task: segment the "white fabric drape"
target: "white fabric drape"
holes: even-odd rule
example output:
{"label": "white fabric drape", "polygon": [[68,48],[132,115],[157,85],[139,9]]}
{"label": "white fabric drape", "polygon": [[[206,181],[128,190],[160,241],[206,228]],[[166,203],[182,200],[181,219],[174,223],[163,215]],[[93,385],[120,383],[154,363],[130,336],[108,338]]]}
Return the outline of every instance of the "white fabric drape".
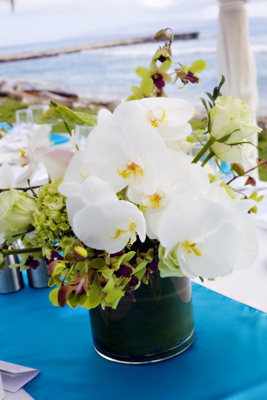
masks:
{"label": "white fabric drape", "polygon": [[[258,104],[258,96],[256,80],[256,69],[254,57],[249,44],[249,24],[247,10],[245,6],[246,0],[219,0],[220,6],[218,26],[218,51],[217,60],[218,80],[221,80],[221,75],[225,75],[226,81],[222,89],[223,94],[229,95],[240,99],[244,101],[253,109],[254,115],[254,121],[256,124],[256,111]],[[257,133],[248,139],[257,145]],[[258,151],[254,148],[252,151],[252,158],[256,159]]]}

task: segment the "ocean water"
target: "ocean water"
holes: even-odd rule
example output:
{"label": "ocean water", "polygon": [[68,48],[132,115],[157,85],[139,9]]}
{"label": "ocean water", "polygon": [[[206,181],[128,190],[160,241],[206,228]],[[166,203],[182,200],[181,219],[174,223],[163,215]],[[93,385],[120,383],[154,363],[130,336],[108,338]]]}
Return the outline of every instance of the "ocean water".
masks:
{"label": "ocean water", "polygon": [[[72,92],[88,98],[106,101],[111,100],[122,100],[131,94],[130,85],[139,85],[140,79],[134,73],[135,68],[139,65],[147,67],[159,44],[151,43],[102,49],[53,57],[5,63],[0,64],[0,79],[10,80],[10,82],[20,80],[38,88],[48,88]],[[192,23],[188,30],[201,32],[198,40],[176,41],[172,45],[173,60],[189,65],[197,58],[204,58],[208,65],[208,69],[201,74],[201,82],[197,85],[188,85],[182,89],[178,89],[179,84],[174,85],[166,84],[166,92],[168,96],[180,97],[192,101],[195,105],[200,104],[199,98],[205,96],[205,91],[211,91],[217,82],[216,71],[217,21],[213,20],[200,23]],[[257,65],[258,86],[260,109],[267,112],[267,19],[250,19],[250,41]],[[86,43],[86,38],[82,37],[71,43],[66,41],[52,44],[42,44],[20,47],[20,51],[27,51],[47,48],[64,47],[69,45]],[[14,48],[5,48],[5,53],[16,52]]]}

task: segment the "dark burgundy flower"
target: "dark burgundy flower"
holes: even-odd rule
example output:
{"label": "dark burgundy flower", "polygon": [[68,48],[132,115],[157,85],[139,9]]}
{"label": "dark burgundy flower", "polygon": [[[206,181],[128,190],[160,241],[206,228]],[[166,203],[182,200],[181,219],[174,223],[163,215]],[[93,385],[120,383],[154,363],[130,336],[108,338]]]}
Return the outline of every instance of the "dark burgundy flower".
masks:
{"label": "dark burgundy flower", "polygon": [[163,80],[163,76],[164,75],[160,74],[157,73],[152,76],[152,78],[154,83],[158,90],[159,89],[160,89],[164,87],[165,85],[164,78]]}
{"label": "dark burgundy flower", "polygon": [[110,257],[122,257],[120,256],[124,255],[124,250],[120,250],[122,251],[112,254],[110,254]]}
{"label": "dark burgundy flower", "polygon": [[189,71],[186,76],[181,79],[184,84],[187,84],[188,82],[188,81],[194,84],[194,83],[198,83],[199,81],[199,77],[195,76],[192,72]]}
{"label": "dark burgundy flower", "polygon": [[5,249],[6,250],[10,247],[6,244],[2,246],[2,249]]}
{"label": "dark burgundy flower", "polygon": [[139,283],[139,279],[135,276],[133,275],[131,279],[128,284],[129,287],[133,287],[137,285]]}
{"label": "dark burgundy flower", "polygon": [[54,259],[60,260],[64,260],[64,257],[60,255],[57,251],[53,250],[52,250],[51,254],[51,258]]}
{"label": "dark burgundy flower", "polygon": [[130,278],[132,272],[132,268],[126,265],[122,264],[118,270],[116,271],[115,272],[116,277],[118,278],[122,277],[121,276],[126,278]]}
{"label": "dark burgundy flower", "polygon": [[40,261],[34,260],[35,259],[31,256],[28,256],[28,257],[25,263],[25,266],[29,266],[32,269],[36,270],[40,263],[38,262]]}
{"label": "dark burgundy flower", "polygon": [[158,270],[158,261],[154,259],[153,258],[152,262],[151,262],[147,264],[147,268],[151,271],[154,272]]}

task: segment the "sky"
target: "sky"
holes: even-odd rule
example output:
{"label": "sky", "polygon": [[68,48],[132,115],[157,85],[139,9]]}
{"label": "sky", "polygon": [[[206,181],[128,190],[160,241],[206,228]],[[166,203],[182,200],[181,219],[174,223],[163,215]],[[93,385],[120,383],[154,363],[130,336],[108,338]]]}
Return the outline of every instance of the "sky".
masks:
{"label": "sky", "polygon": [[[39,43],[52,42],[70,39],[86,38],[86,42],[98,40],[102,38],[131,37],[148,34],[152,34],[159,29],[171,26],[177,32],[193,31],[198,21],[216,20],[219,8],[217,0],[93,0],[15,0],[15,11],[11,12],[9,0],[0,0],[1,33],[0,38],[0,48],[6,48]],[[250,0],[247,4],[248,12],[250,17],[267,17],[267,0]]]}

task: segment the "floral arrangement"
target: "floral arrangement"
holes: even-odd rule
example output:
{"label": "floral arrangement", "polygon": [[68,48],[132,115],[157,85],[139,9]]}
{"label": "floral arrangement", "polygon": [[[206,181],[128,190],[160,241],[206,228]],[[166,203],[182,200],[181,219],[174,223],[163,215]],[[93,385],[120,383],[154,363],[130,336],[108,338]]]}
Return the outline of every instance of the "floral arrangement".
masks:
{"label": "floral arrangement", "polygon": [[[155,39],[167,39],[165,45],[156,51],[148,68],[138,67],[135,73],[141,78],[140,87],[131,87],[133,94],[112,113],[105,109],[100,110],[97,119],[86,113],[74,112],[53,102],[51,108],[40,118],[40,123],[53,124],[63,120],[76,152],[49,149],[49,127],[43,125],[33,135],[27,148],[21,150],[22,155],[18,162],[27,169],[16,180],[9,165],[3,164],[0,173],[0,231],[4,236],[0,251],[0,262],[3,269],[5,257],[11,254],[21,254],[20,269],[37,268],[40,260],[46,260],[50,286],[54,287],[49,296],[54,305],[93,308],[99,306],[116,308],[122,296],[131,296],[134,300],[134,292],[142,284],[147,284],[158,269],[162,278],[170,276],[211,279],[250,267],[256,258],[258,249],[257,235],[251,213],[257,211],[257,204],[261,199],[255,192],[248,198],[229,185],[240,176],[246,176],[245,184],[255,186],[256,182],[249,174],[254,168],[267,168],[267,161],[259,159],[246,172],[242,164],[250,161],[251,143],[246,138],[262,130],[252,123],[252,111],[243,101],[220,94],[224,78],[208,97],[209,101],[201,100],[207,112],[204,130],[193,132],[189,122],[195,114],[193,104],[178,98],[167,98],[164,89],[166,83],[181,81],[183,85],[200,82],[199,74],[207,67],[203,60],[196,60],[190,67],[172,61],[171,46],[174,34],[168,29],[157,32]],[[85,148],[79,150],[69,124],[95,126],[87,139]],[[223,174],[213,175],[209,164],[212,157],[218,164],[219,160],[230,162],[232,173],[226,184]],[[47,168],[48,180],[44,185],[31,186],[30,182],[40,162]],[[202,146],[194,158],[187,154],[197,144]],[[23,244],[23,249],[16,249],[14,244],[19,238]],[[173,72],[168,72],[173,65],[178,66]]]}

